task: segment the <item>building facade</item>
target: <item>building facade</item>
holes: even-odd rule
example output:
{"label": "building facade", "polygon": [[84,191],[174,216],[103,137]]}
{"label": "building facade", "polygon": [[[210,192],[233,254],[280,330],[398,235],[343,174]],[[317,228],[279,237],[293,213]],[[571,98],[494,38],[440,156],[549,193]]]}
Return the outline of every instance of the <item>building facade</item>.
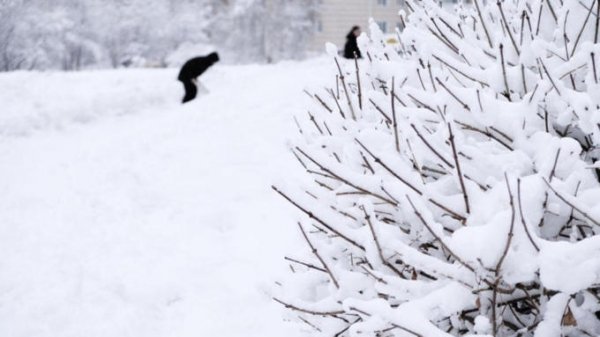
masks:
{"label": "building facade", "polygon": [[310,47],[311,51],[320,52],[324,50],[324,46],[326,42],[332,42],[341,50],[345,44],[346,36],[351,29],[351,27],[356,25],[361,27],[363,31],[368,30],[368,23],[370,18],[374,19],[380,27],[384,33],[393,34],[400,23],[398,12],[404,8],[404,0],[321,0],[318,11],[318,16],[316,20],[316,30]]}

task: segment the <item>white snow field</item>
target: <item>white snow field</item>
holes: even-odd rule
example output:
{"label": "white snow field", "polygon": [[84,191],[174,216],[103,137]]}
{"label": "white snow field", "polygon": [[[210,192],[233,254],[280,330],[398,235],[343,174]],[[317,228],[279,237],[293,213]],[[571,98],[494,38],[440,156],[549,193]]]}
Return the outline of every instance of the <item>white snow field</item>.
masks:
{"label": "white snow field", "polygon": [[317,59],[303,62],[272,65],[215,66],[200,79],[210,91],[184,107],[179,102],[184,90],[176,79],[177,69],[90,71],[75,73],[9,73],[0,75],[0,336],[5,337],[152,337],[156,336],[245,337],[295,336],[296,328],[282,321],[282,309],[271,300],[270,291],[277,276],[286,267],[282,256],[296,245],[295,211],[270,189],[270,184],[302,174],[285,141],[297,131],[291,115],[304,111],[305,87],[317,86],[333,69],[329,60]]}

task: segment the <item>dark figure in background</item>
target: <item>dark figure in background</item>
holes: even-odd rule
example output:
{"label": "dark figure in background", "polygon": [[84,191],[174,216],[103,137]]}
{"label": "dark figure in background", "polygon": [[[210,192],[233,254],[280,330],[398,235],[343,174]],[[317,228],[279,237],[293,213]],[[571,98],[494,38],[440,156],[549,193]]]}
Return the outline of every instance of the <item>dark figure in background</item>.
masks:
{"label": "dark figure in background", "polygon": [[344,57],[350,59],[354,59],[356,54],[356,58],[362,58],[361,54],[357,44],[357,37],[361,34],[361,30],[359,26],[354,26],[351,30],[346,37],[347,39],[344,50]]}
{"label": "dark figure in background", "polygon": [[196,79],[215,63],[219,61],[219,56],[215,51],[209,55],[190,59],[181,68],[178,78],[184,85],[185,93],[182,103],[185,103],[194,99],[197,94],[197,86]]}

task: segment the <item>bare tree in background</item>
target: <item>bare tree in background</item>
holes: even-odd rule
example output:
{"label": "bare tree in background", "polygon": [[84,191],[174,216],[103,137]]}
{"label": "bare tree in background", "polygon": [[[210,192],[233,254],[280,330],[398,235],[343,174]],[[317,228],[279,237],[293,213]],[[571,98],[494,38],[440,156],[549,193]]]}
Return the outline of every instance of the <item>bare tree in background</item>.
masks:
{"label": "bare tree in background", "polygon": [[260,62],[302,57],[312,30],[316,0],[204,0],[200,1],[180,0],[159,0],[150,2],[141,0],[113,0],[108,2],[93,0],[58,0],[50,2],[43,0],[4,0],[0,5],[0,70],[5,71],[24,69],[51,69],[76,70],[86,67],[119,67],[136,58],[151,61],[159,65],[164,64],[168,55],[184,44],[215,45],[230,62]]}

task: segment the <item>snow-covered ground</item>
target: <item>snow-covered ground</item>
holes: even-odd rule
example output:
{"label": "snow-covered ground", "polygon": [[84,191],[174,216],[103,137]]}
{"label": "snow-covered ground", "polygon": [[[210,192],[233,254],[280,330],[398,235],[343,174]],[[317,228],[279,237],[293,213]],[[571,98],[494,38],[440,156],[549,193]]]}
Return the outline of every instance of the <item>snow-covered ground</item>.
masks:
{"label": "snow-covered ground", "polygon": [[296,330],[282,321],[281,308],[270,300],[269,292],[275,278],[285,266],[282,256],[298,243],[293,210],[270,189],[271,183],[300,175],[297,164],[287,149],[286,138],[297,132],[291,114],[303,112],[304,88],[321,84],[318,79],[334,76],[311,76],[334,70],[326,59],[264,66],[215,66],[202,79],[211,92],[184,106],[178,104],[183,92],[174,69],[101,71],[74,73],[9,73],[0,75],[0,337],[212,336],[294,336]]}

